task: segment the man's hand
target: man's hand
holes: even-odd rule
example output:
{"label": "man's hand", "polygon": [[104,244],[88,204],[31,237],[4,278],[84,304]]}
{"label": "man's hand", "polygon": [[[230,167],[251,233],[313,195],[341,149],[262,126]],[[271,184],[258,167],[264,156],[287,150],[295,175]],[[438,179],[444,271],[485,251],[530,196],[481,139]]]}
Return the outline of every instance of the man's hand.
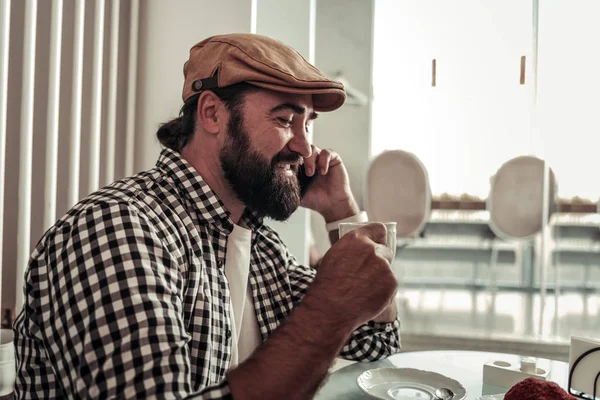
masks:
{"label": "man's hand", "polygon": [[313,283],[305,299],[308,306],[315,305],[326,315],[324,323],[330,322],[342,329],[347,328],[353,329],[370,320],[379,320],[387,322],[395,308],[390,312],[390,306],[394,301],[397,283],[390,267],[393,251],[386,246],[386,230],[384,224],[372,223],[345,235],[333,245],[323,258]]}
{"label": "man's hand", "polygon": [[[286,320],[247,360],[227,374],[232,394],[235,399],[283,398],[304,399],[313,398],[331,365],[352,333],[359,325],[380,315],[394,297],[396,282],[389,265],[393,253],[385,244],[386,231],[384,224],[374,223],[346,235],[329,250],[323,259],[313,283],[303,299]],[[268,393],[265,392],[264,382],[268,382]],[[298,356],[298,348],[302,354]]]}
{"label": "man's hand", "polygon": [[330,222],[346,218],[358,213],[359,209],[351,192],[348,175],[341,159],[338,154],[326,149],[320,149],[312,144],[312,155],[304,160],[305,171],[308,176],[315,176],[315,179],[305,195],[302,199],[301,206],[308,208],[320,213],[324,217],[326,222]]}
{"label": "man's hand", "polygon": [[386,308],[376,317],[372,319],[374,322],[383,323],[390,323],[395,321],[397,317],[397,307],[395,298],[396,296],[396,291],[390,300],[390,302]]}

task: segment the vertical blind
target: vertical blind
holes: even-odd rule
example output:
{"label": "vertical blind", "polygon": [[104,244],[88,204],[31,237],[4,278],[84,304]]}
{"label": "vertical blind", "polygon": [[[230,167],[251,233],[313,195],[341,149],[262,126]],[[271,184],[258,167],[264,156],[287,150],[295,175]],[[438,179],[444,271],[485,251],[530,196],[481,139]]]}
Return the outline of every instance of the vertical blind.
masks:
{"label": "vertical blind", "polygon": [[78,200],[97,189],[133,172],[133,150],[135,125],[137,50],[139,15],[139,0],[26,0],[22,1],[0,0],[0,296],[3,311],[7,308],[19,310],[23,302],[23,278],[29,256],[44,232]]}

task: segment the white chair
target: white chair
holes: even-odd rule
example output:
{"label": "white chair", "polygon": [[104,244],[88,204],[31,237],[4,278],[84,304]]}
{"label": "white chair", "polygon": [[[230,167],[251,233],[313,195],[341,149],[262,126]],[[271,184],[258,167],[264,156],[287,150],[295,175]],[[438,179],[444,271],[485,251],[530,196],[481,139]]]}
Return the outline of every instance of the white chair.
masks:
{"label": "white chair", "polygon": [[390,150],[382,153],[375,157],[370,164],[367,172],[365,202],[370,221],[393,221],[397,223],[397,237],[405,239],[415,238],[422,232],[429,218],[431,209],[431,193],[427,171],[424,165],[414,154],[401,150]]}
{"label": "white chair", "polygon": [[[431,210],[431,193],[427,171],[424,165],[414,154],[401,150],[390,150],[380,154],[373,159],[368,168],[366,180],[365,207],[371,221],[392,221],[397,223],[397,248],[403,248],[411,241],[420,235],[429,219]],[[401,315],[408,317],[413,313],[406,298],[397,298],[398,308]],[[395,266],[397,278],[400,284],[404,280],[402,264]]]}
{"label": "white chair", "polygon": [[[523,244],[540,236],[543,230],[544,198],[544,161],[534,156],[520,156],[505,162],[498,170],[491,180],[490,192],[487,201],[487,208],[490,214],[489,225],[493,233],[499,238],[505,241],[519,243],[519,248],[516,252],[516,264],[520,263]],[[489,270],[490,291],[492,299],[489,305],[491,309],[495,308],[495,302],[497,287],[497,279],[496,272],[498,260],[498,242],[493,239],[491,243],[491,256]],[[550,183],[549,198],[547,202],[547,224],[557,205],[557,183],[553,172],[550,168],[549,185]],[[536,254],[537,265],[547,261],[545,250],[543,254]]]}

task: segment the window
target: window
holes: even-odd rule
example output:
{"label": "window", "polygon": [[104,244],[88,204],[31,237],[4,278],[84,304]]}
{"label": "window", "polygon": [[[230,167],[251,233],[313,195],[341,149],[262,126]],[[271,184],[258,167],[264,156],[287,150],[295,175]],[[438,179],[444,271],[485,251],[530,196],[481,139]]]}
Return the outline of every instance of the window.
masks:
{"label": "window", "polygon": [[[600,168],[600,158],[596,154],[600,144],[600,76],[596,72],[600,66],[600,47],[595,43],[600,36],[600,26],[596,23],[600,13],[600,3],[594,0],[579,0],[574,3],[558,0],[543,2],[540,6],[537,108],[533,104],[536,89],[533,56],[532,1],[512,0],[485,2],[470,0],[451,2],[440,0],[377,0],[375,9],[374,86],[372,141],[373,156],[386,149],[399,148],[415,153],[428,169],[433,193],[468,194],[486,198],[489,190],[489,179],[502,163],[517,155],[534,154],[547,159],[557,175],[561,197],[581,196],[597,200],[600,196],[600,184],[595,174]],[[525,56],[525,82],[521,84],[521,56]],[[432,87],[432,62],[436,59],[436,86]]]}

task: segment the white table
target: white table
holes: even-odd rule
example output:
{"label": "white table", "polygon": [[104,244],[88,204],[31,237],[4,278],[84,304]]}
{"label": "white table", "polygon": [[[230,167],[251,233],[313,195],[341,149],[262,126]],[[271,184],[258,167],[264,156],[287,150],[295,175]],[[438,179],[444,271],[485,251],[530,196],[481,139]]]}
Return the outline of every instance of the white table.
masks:
{"label": "white table", "polygon": [[[494,394],[505,393],[510,388],[503,388],[483,384],[483,365],[490,360],[501,360],[518,364],[521,356],[509,354],[469,351],[422,351],[401,353],[380,361],[367,363],[356,363],[340,369],[331,374],[328,380],[318,393],[315,399],[319,400],[340,399],[366,399],[370,397],[363,393],[357,385],[356,380],[359,375],[365,371],[376,368],[388,368],[393,367],[422,369],[439,373],[459,381],[467,390],[467,399],[475,399],[483,394]],[[550,380],[559,384],[562,388],[566,389],[568,377],[568,364],[564,362],[538,358],[537,365],[541,368],[551,368]]]}

